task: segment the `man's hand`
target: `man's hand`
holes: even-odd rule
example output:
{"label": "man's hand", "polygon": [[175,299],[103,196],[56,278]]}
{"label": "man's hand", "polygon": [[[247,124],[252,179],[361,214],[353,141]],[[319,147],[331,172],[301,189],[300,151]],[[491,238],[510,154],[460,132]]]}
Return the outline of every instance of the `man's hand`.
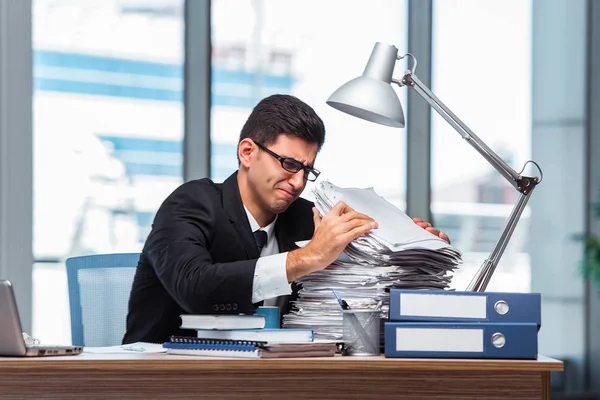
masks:
{"label": "man's hand", "polygon": [[321,218],[317,209],[313,207],[313,218],[315,227],[315,231],[312,240],[307,246],[313,254],[317,256],[325,267],[336,260],[350,242],[371,230],[378,227],[378,223],[368,216],[357,212],[343,202],[338,202],[324,218]]}
{"label": "man's hand", "polygon": [[438,229],[433,227],[430,223],[423,220],[420,218],[416,217],[412,219],[416,224],[430,232],[435,235],[446,241],[450,244],[450,240],[449,237]]}
{"label": "man's hand", "polygon": [[313,207],[313,217],[315,228],[313,237],[306,247],[292,251],[288,255],[286,267],[289,281],[295,280],[311,272],[324,269],[338,258],[348,244],[353,240],[378,227],[378,223],[368,216],[357,212],[343,202],[338,202],[322,219],[317,209]]}

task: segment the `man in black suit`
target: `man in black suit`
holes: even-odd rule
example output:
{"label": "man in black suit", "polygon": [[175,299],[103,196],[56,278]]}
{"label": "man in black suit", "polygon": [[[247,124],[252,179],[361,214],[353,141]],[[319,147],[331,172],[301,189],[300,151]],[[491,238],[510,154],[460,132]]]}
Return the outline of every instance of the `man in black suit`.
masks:
{"label": "man in black suit", "polygon": [[[311,107],[293,96],[273,95],[263,100],[255,107],[241,131],[238,148],[239,169],[220,185],[206,178],[185,183],[168,196],[159,209],[139,260],[131,292],[124,344],[141,341],[158,343],[168,341],[170,335],[194,336],[194,332],[181,330],[179,315],[183,314],[252,313],[259,304],[278,305],[281,316],[288,312],[290,299],[296,295],[295,280],[312,272],[326,268],[340,255],[349,242],[378,226],[376,221],[340,202],[322,219],[312,203],[299,197],[309,180],[315,180],[320,173],[314,168],[316,156],[324,142],[325,129],[322,121]],[[305,248],[297,248],[295,242],[310,239],[310,243]],[[434,229],[421,221],[415,221],[430,230]]]}

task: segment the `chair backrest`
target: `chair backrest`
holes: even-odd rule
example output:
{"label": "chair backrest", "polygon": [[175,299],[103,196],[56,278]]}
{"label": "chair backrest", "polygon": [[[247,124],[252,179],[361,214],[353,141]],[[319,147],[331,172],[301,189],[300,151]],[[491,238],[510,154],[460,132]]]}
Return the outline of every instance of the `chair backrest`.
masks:
{"label": "chair backrest", "polygon": [[120,344],[124,334],[130,292],[140,253],[121,253],[117,254],[105,254],[71,257],[66,260],[71,323],[72,344],[82,346],[111,346]]}

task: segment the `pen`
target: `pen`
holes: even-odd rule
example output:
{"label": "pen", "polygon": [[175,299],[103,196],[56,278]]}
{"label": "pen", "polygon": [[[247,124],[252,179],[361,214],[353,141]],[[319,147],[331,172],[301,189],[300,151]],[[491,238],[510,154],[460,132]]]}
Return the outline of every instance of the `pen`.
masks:
{"label": "pen", "polygon": [[141,346],[135,345],[123,345],[121,346],[123,350],[135,351],[140,352],[144,352],[145,350],[145,348]]}
{"label": "pen", "polygon": [[346,310],[350,309],[350,308],[346,301],[341,299],[335,290],[333,288],[331,289],[338,302],[340,306],[343,310]]}

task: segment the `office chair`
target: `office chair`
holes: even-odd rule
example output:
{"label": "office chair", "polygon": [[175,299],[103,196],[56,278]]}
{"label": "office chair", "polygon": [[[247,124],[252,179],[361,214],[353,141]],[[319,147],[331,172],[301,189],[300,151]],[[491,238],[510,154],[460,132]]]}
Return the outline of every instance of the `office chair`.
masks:
{"label": "office chair", "polygon": [[111,346],[120,344],[125,331],[125,324],[131,287],[139,258],[140,253],[122,253],[118,254],[105,254],[71,257],[66,260],[71,324],[72,344],[83,346]]}

